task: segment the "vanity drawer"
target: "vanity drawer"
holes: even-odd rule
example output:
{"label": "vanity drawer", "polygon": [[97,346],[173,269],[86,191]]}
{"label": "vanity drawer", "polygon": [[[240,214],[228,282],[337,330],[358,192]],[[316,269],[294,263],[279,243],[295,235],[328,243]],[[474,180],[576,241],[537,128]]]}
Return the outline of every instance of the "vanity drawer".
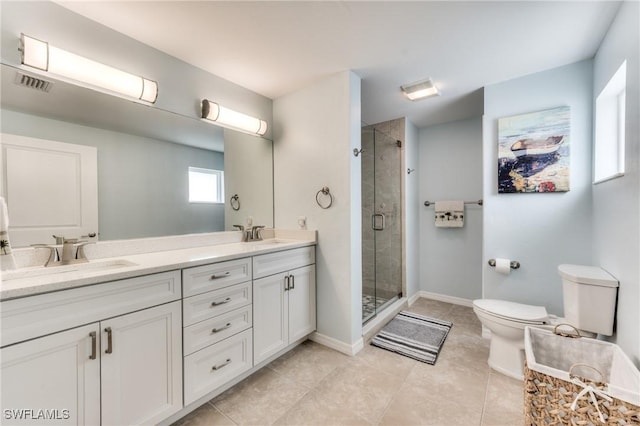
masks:
{"label": "vanity drawer", "polygon": [[252,306],[248,305],[243,307],[201,322],[188,326],[184,330],[183,335],[184,355],[187,355],[225,339],[239,332],[252,327]]}
{"label": "vanity drawer", "polygon": [[216,344],[184,357],[184,400],[185,406],[228,382],[253,367],[252,354],[252,329],[248,329]]}
{"label": "vanity drawer", "polygon": [[281,251],[253,257],[253,278],[255,279],[294,269],[315,263],[315,246],[309,246],[296,249]]}
{"label": "vanity drawer", "polygon": [[183,325],[186,326],[214,317],[252,303],[252,296],[251,281],[243,283],[183,299]]}
{"label": "vanity drawer", "polygon": [[240,259],[184,269],[182,272],[183,290],[184,297],[195,295],[218,289],[251,280],[251,258]]}

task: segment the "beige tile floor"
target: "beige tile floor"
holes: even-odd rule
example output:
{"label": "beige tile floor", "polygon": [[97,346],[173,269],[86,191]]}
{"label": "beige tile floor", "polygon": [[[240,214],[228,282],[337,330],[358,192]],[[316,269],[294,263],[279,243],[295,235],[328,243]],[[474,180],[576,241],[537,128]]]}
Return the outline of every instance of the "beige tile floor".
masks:
{"label": "beige tile floor", "polygon": [[368,345],[353,358],[310,341],[304,343],[179,421],[173,426],[224,425],[453,425],[510,426],[523,424],[523,383],[492,371],[487,364],[489,342],[481,338],[481,326],[471,308],[420,298],[408,310],[421,314],[449,320],[454,323],[436,363],[432,366]]}

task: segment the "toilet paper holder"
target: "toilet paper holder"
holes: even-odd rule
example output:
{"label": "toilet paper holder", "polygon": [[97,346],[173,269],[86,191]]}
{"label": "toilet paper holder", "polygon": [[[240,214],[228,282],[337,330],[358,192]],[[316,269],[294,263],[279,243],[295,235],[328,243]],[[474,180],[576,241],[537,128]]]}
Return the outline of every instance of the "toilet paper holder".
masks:
{"label": "toilet paper holder", "polygon": [[[519,269],[520,267],[520,262],[516,261],[511,261],[510,264],[510,268],[513,269]],[[496,266],[496,260],[494,259],[489,259],[488,262],[489,266],[494,267]]]}

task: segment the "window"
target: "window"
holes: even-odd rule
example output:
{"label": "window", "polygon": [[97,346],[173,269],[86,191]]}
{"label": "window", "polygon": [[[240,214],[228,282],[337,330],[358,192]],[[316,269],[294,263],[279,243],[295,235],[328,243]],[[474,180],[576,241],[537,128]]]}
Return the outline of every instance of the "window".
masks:
{"label": "window", "polygon": [[595,125],[594,176],[594,183],[598,183],[624,175],[625,169],[625,141],[626,61],[624,61],[597,98],[595,116],[596,120]]}
{"label": "window", "polygon": [[189,167],[188,171],[189,181],[189,203],[224,203],[224,178],[223,171],[193,167]]}

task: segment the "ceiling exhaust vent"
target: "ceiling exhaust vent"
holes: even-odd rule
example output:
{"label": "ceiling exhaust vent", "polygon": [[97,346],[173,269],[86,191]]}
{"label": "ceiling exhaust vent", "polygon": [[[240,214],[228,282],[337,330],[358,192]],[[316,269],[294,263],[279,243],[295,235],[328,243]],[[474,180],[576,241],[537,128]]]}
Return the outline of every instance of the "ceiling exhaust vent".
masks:
{"label": "ceiling exhaust vent", "polygon": [[22,86],[34,89],[48,93],[53,85],[53,83],[44,79],[38,78],[18,72],[16,75],[15,83]]}

